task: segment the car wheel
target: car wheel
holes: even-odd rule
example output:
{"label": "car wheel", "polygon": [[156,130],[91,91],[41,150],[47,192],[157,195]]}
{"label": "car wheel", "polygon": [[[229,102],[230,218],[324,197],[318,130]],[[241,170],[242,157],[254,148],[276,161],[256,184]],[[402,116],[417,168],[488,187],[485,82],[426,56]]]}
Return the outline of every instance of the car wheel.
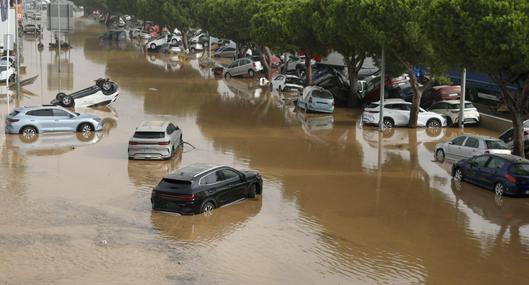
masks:
{"label": "car wheel", "polygon": [[453,177],[455,181],[463,181],[464,178],[462,170],[459,168],[457,168],[454,173],[454,176]]}
{"label": "car wheel", "polygon": [[[38,139],[38,135],[35,129],[33,128],[33,130],[29,130],[25,132],[24,130],[21,131],[20,140],[24,143],[32,143],[34,142]],[[31,128],[33,127],[25,127],[27,128]]]}
{"label": "car wheel", "polygon": [[204,203],[201,208],[201,213],[208,214],[212,212],[215,208],[215,206],[212,201],[207,201],[209,202]]}
{"label": "car wheel", "polygon": [[75,106],[74,105],[74,99],[69,95],[63,95],[60,102],[63,107],[67,107],[67,108]]}
{"label": "car wheel", "polygon": [[152,50],[156,49],[156,44],[152,43],[150,46],[151,51]]}
{"label": "car wheel", "polygon": [[11,82],[15,82],[16,80],[16,76],[17,75],[13,74],[9,77],[8,81],[11,83]]}
{"label": "car wheel", "polygon": [[67,95],[66,94],[62,92],[59,92],[56,96],[56,100],[60,102],[61,102],[63,97]]}
{"label": "car wheel", "polygon": [[81,123],[78,127],[78,132],[83,133],[90,132],[94,131],[94,127],[91,124],[87,123]]}
{"label": "car wheel", "polygon": [[437,161],[440,162],[444,162],[445,158],[445,154],[444,150],[440,149],[439,148],[436,152],[436,156],[435,156]]}
{"label": "car wheel", "polygon": [[87,132],[80,132],[76,133],[76,136],[79,141],[84,142],[88,142],[94,139],[94,138],[96,134],[93,132],[85,131]]}
{"label": "car wheel", "polygon": [[248,190],[248,193],[247,198],[251,199],[255,199],[256,195],[256,185],[254,184],[252,184]]}
{"label": "car wheel", "polygon": [[179,42],[175,39],[173,39],[172,42],[173,45],[175,45]]}
{"label": "car wheel", "polygon": [[440,121],[436,119],[431,119],[428,121],[427,122],[426,126],[429,128],[440,128],[442,126]]}
{"label": "car wheel", "polygon": [[383,124],[384,128],[392,128],[394,127],[394,123],[392,119],[388,118],[384,118],[383,120]]}
{"label": "car wheel", "polygon": [[113,83],[109,81],[105,81],[101,86],[102,90],[107,92],[111,90],[113,86]]}
{"label": "car wheel", "polygon": [[496,183],[494,189],[496,195],[499,196],[503,196],[505,193],[505,186],[501,183]]}
{"label": "car wheel", "polygon": [[255,72],[253,70],[249,70],[248,73],[248,74],[250,78],[254,78],[255,76]]}
{"label": "car wheel", "polygon": [[226,80],[230,80],[232,76],[231,75],[230,73],[226,73],[224,77],[225,77]]}
{"label": "car wheel", "polygon": [[35,127],[31,126],[25,126],[20,130],[20,134],[24,135],[25,136],[33,136],[37,134],[38,134],[38,130]]}

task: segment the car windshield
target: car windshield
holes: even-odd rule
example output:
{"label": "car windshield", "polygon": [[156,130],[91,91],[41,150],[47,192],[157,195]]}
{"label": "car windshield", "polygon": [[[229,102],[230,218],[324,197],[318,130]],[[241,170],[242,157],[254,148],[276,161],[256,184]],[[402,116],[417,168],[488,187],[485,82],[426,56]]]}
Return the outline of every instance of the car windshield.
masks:
{"label": "car windshield", "polygon": [[485,142],[488,149],[509,149],[509,148],[503,141],[499,140],[486,140]]}
{"label": "car windshield", "polygon": [[529,176],[529,164],[515,164],[511,169],[511,173],[516,175],[525,176]]}
{"label": "car windshield", "polygon": [[299,78],[291,77],[287,77],[286,82],[287,83],[294,84],[303,85],[303,80]]}
{"label": "car windshield", "polygon": [[146,139],[155,139],[164,138],[165,135],[164,132],[135,132],[133,137],[135,138]]}
{"label": "car windshield", "polygon": [[368,105],[367,108],[371,109],[378,108],[379,108],[379,104],[372,103]]}
{"label": "car windshield", "polygon": [[329,92],[316,90],[317,91],[313,91],[312,96],[315,97],[327,99],[333,99],[333,95]]}

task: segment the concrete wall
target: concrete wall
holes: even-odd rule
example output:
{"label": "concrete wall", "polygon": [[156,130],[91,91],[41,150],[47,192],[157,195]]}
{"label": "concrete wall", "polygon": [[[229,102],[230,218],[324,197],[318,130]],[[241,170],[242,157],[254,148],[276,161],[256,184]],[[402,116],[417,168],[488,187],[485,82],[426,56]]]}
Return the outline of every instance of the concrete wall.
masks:
{"label": "concrete wall", "polygon": [[510,120],[494,116],[482,113],[480,113],[480,127],[482,127],[493,131],[502,132],[512,127],[512,121]]}

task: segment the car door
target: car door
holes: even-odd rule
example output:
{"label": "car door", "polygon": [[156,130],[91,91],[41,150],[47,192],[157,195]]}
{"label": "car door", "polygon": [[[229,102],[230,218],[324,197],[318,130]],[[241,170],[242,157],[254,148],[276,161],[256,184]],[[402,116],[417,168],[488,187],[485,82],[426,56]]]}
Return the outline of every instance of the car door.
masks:
{"label": "car door", "polygon": [[77,127],[77,123],[73,120],[71,114],[63,110],[57,109],[53,109],[52,112],[53,112],[53,116],[54,128],[56,131],[75,131]]}
{"label": "car door", "polygon": [[246,67],[246,65],[248,61],[247,59],[240,59],[239,62],[237,69],[237,75],[242,75],[246,73],[245,71]]}
{"label": "car door", "polygon": [[214,170],[207,174],[200,179],[199,185],[205,187],[208,197],[213,197],[217,204],[217,208],[229,202],[229,188],[225,187],[225,183],[222,178],[222,172],[219,170]]}
{"label": "car door", "polygon": [[469,168],[467,169],[467,173],[465,173],[465,179],[469,180],[476,184],[478,184],[482,186],[486,186],[487,185],[486,181],[484,181],[483,177],[486,173],[485,169],[488,162],[491,157],[488,155],[484,155],[482,156],[478,156],[471,159],[471,162]]}
{"label": "car door", "polygon": [[463,158],[467,158],[478,155],[480,154],[479,149],[479,139],[475,137],[469,136],[463,145],[461,146],[460,151],[460,156]]}
{"label": "car door", "polygon": [[237,60],[233,62],[228,66],[228,72],[233,76],[237,75],[237,69],[239,62],[239,60]]}
{"label": "car door", "polygon": [[274,89],[278,90],[280,91],[282,87],[282,83],[285,78],[285,76],[283,75],[279,75],[275,77],[273,81],[273,85]]}
{"label": "car door", "polygon": [[455,138],[449,143],[448,144],[446,148],[446,156],[448,156],[456,159],[460,159],[462,158],[461,154],[461,150],[462,146],[466,140],[468,136],[460,136]]}
{"label": "car door", "polygon": [[396,126],[400,126],[407,125],[409,122],[409,106],[406,104],[392,104],[390,106],[392,117]]}
{"label": "car door", "polygon": [[491,157],[491,158],[485,166],[480,169],[479,179],[482,181],[483,185],[487,187],[488,188],[493,188],[497,180],[497,174],[498,176],[500,170],[504,167],[507,162],[504,160],[498,157]]}
{"label": "car door", "polygon": [[246,197],[246,182],[241,179],[241,174],[234,170],[229,168],[225,168],[221,170],[222,172],[222,177],[226,184],[227,190],[228,199],[231,201],[235,201]]}
{"label": "car door", "polygon": [[40,109],[38,110],[28,111],[27,115],[31,116],[30,122],[35,125],[42,131],[49,131],[53,130],[54,124],[54,119],[52,109]]}

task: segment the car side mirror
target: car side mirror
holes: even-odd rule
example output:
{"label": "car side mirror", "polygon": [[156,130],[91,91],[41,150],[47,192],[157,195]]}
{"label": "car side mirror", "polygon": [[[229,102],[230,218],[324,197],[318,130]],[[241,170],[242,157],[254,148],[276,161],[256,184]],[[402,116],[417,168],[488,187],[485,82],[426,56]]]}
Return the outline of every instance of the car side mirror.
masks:
{"label": "car side mirror", "polygon": [[447,143],[450,145],[453,145],[453,142],[451,141]]}

